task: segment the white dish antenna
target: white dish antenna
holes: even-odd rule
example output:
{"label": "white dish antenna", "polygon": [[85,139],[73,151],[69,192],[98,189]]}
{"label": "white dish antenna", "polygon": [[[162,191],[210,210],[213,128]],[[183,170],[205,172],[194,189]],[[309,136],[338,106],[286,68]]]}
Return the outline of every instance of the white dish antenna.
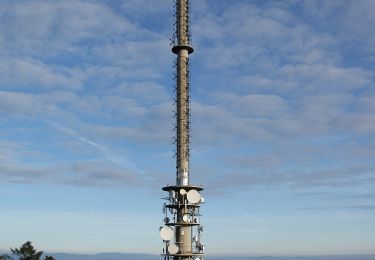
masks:
{"label": "white dish antenna", "polygon": [[170,227],[164,226],[166,227],[161,228],[160,231],[160,235],[162,239],[166,241],[170,241],[174,236],[174,230]]}
{"label": "white dish antenna", "polygon": [[185,195],[186,194],[186,190],[184,189],[182,189],[178,192],[182,195]]}
{"label": "white dish antenna", "polygon": [[168,246],[168,250],[169,254],[177,254],[179,250],[179,247],[175,244],[171,244]]}
{"label": "white dish antenna", "polygon": [[189,216],[190,215],[186,214],[184,215],[183,216],[183,221],[186,222],[189,220]]}
{"label": "white dish antenna", "polygon": [[191,203],[195,204],[200,202],[201,198],[201,197],[200,193],[196,190],[190,190],[187,194],[187,200]]}

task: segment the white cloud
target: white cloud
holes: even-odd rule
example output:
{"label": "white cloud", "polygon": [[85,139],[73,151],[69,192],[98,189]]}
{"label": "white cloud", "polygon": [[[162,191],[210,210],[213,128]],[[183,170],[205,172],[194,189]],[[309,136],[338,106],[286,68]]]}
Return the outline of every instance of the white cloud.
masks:
{"label": "white cloud", "polygon": [[[210,1],[194,1],[193,39],[197,49],[192,58],[192,159],[205,174],[198,177],[201,182],[208,183],[219,173],[220,179],[231,187],[252,184],[261,186],[280,183],[299,186],[305,183],[318,186],[325,183],[335,185],[335,178],[345,178],[347,184],[355,177],[349,175],[343,177],[332,172],[343,170],[348,173],[358,165],[368,165],[373,158],[372,144],[365,145],[361,140],[373,135],[375,122],[372,89],[374,76],[371,66],[358,66],[347,61],[338,32],[318,29],[308,18],[308,13],[298,13],[289,6],[309,5],[304,3],[252,4],[237,0],[230,4],[219,0],[213,9]],[[172,154],[173,117],[170,93],[172,73],[172,58],[166,38],[166,27],[158,24],[159,18],[170,11],[169,1],[163,1],[157,6],[151,5],[152,0],[144,0],[141,5],[139,1],[115,2],[110,3],[73,1],[54,3],[47,1],[29,2],[22,5],[18,3],[2,6],[0,12],[12,14],[0,28],[4,35],[1,41],[4,60],[0,70],[2,85],[8,85],[7,91],[0,92],[0,108],[9,127],[4,133],[11,137],[12,119],[27,119],[52,135],[57,135],[60,139],[51,145],[55,153],[52,158],[62,164],[56,154],[63,151],[66,160],[76,155],[75,164],[64,164],[62,176],[67,173],[69,177],[61,179],[64,183],[74,183],[74,173],[81,173],[76,182],[90,185],[101,182],[105,163],[115,164],[123,151],[128,161],[138,166],[123,177],[120,166],[114,166],[107,184],[118,181],[124,183],[151,171],[148,167],[138,163],[166,148],[163,159]],[[44,125],[39,125],[43,121],[51,121],[74,130],[74,136],[70,136]],[[13,163],[10,159],[17,148],[8,148],[0,153],[11,170]],[[38,167],[25,164],[21,155],[16,161],[27,169],[38,171]],[[324,22],[329,22],[324,10],[312,9],[311,13],[317,12]],[[165,171],[164,164],[150,174],[154,182],[155,175]],[[326,179],[320,183],[316,178],[325,174]],[[98,144],[110,150],[95,148],[93,144]],[[237,177],[227,183],[234,171]],[[22,177],[23,169],[15,169]],[[217,190],[223,187],[213,182]],[[361,28],[365,30],[364,23],[358,23]],[[366,182],[372,180],[363,175]],[[11,74],[16,67],[17,75]]]}
{"label": "white cloud", "polygon": [[3,5],[0,11],[6,19],[1,23],[0,30],[4,36],[2,43],[4,47],[12,49],[17,48],[19,53],[25,53],[33,55],[37,54],[42,56],[57,55],[63,52],[80,52],[81,47],[85,50],[85,46],[79,46],[82,41],[105,42],[124,34],[134,37],[137,32],[137,28],[126,20],[126,18],[118,15],[105,5],[93,2],[75,1],[28,1],[26,2],[9,2]]}
{"label": "white cloud", "polygon": [[6,92],[0,92],[0,97],[1,101],[0,110],[4,115],[23,116],[34,116],[42,111],[46,111],[46,105],[39,102],[38,101],[36,96],[24,93]]}
{"label": "white cloud", "polygon": [[38,60],[28,58],[24,59],[18,58],[9,58],[3,57],[3,61],[0,65],[0,83],[3,89],[26,88],[35,89],[33,88],[52,89],[76,89],[81,87],[82,83],[80,77],[80,73],[68,68],[48,65]]}
{"label": "white cloud", "polygon": [[335,35],[340,42],[340,49],[348,56],[349,62],[353,62],[359,65],[372,63],[374,62],[375,46],[374,28],[375,25],[372,16],[375,10],[375,5],[373,1],[368,0],[358,2],[354,1],[348,1],[344,3],[340,1],[311,1],[307,2],[301,1],[297,1],[298,5],[303,11],[304,15],[318,27]]}
{"label": "white cloud", "polygon": [[243,95],[239,96],[228,93],[221,93],[219,99],[225,107],[235,111],[236,115],[241,115],[245,117],[269,117],[267,116],[276,117],[285,113],[288,108],[287,101],[279,96],[273,95],[263,95],[259,94],[249,95]]}
{"label": "white cloud", "polygon": [[152,0],[128,0],[128,1],[121,3],[121,8],[126,14],[130,16],[135,15],[141,16],[142,17],[152,15],[160,15],[160,13],[165,13],[166,11],[171,12],[172,12],[171,5],[170,1],[166,0],[160,0],[157,4]]}

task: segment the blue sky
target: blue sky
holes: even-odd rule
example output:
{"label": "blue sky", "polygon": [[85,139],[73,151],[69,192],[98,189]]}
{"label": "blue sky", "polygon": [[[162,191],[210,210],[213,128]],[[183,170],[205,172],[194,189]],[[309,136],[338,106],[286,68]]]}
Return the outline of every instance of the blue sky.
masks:
{"label": "blue sky", "polygon": [[[205,226],[204,237],[209,254],[291,255],[298,254],[346,254],[375,253],[375,40],[375,1],[298,1],[192,0],[192,35],[196,50],[191,58],[192,89],[191,176],[192,182],[206,187],[202,221]],[[77,1],[4,1],[0,2],[0,209],[0,250],[5,250],[31,239],[38,248],[52,252],[128,252],[159,253],[162,247],[158,232],[162,217],[161,186],[174,183],[175,165],[173,154],[173,58],[169,44],[173,24],[171,0]]]}

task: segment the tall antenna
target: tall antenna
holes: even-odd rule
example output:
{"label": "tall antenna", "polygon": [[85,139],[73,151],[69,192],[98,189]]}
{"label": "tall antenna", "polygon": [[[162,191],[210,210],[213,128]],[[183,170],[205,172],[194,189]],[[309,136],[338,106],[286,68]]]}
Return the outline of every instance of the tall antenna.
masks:
{"label": "tall antenna", "polygon": [[163,240],[164,246],[162,255],[165,260],[203,260],[204,252],[204,245],[201,239],[203,228],[200,223],[200,205],[204,200],[200,193],[204,188],[190,184],[189,162],[190,152],[189,144],[190,128],[189,59],[189,54],[193,53],[194,49],[191,45],[190,24],[190,9],[189,0],[174,0],[175,14],[175,30],[172,39],[172,52],[178,56],[175,61],[176,99],[176,134],[175,138],[176,148],[176,185],[168,186],[161,188],[169,193],[168,197],[164,198],[166,201],[163,206],[163,211],[164,215],[163,224],[160,228],[160,235]]}

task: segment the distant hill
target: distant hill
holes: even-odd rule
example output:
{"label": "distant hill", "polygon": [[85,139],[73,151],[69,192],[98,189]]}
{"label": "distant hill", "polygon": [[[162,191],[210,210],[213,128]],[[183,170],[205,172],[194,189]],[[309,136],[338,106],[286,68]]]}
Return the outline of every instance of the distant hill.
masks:
{"label": "distant hill", "polygon": [[110,253],[103,253],[92,255],[83,255],[73,254],[57,253],[55,254],[51,253],[50,255],[54,256],[57,260],[154,260],[161,259],[160,257],[155,255],[141,254],[132,254]]}
{"label": "distant hill", "polygon": [[[205,260],[262,260],[375,260],[375,255],[354,255],[352,256],[299,256],[287,257],[265,256],[250,256],[246,257],[214,256],[206,256]],[[161,256],[156,255],[142,254],[132,254],[110,253],[104,253],[93,255],[80,255],[74,254],[54,253],[49,253],[49,255],[53,255],[57,260],[162,260]]]}
{"label": "distant hill", "polygon": [[[362,255],[340,256],[292,256],[288,257],[286,256],[282,257],[274,256],[245,256],[241,257],[223,256],[206,256],[204,260],[375,260],[375,254],[371,255]],[[158,255],[142,254],[133,254],[111,253],[103,253],[92,255],[77,254],[55,253],[47,253],[47,255],[52,255],[58,260],[162,260],[162,257]],[[6,253],[4,252],[0,252],[0,255]]]}

